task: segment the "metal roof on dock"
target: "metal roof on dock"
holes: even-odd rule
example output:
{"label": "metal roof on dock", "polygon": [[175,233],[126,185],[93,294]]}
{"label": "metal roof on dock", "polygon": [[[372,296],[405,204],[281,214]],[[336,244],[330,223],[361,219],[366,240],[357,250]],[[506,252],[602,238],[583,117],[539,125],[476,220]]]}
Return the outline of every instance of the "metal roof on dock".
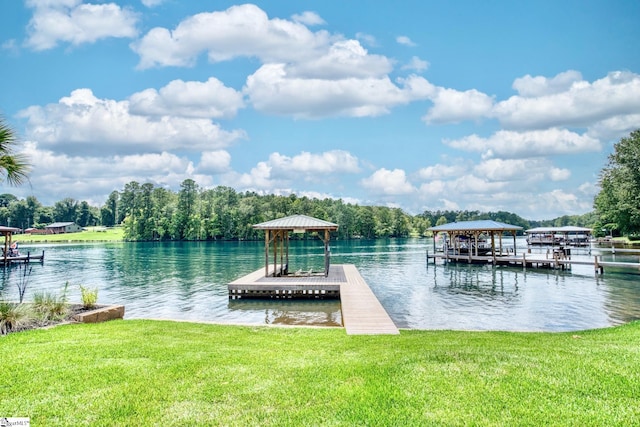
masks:
{"label": "metal roof on dock", "polygon": [[455,222],[429,228],[428,230],[436,232],[463,231],[517,231],[522,229],[523,227],[508,224],[491,220],[477,220],[473,221],[465,221]]}
{"label": "metal roof on dock", "polygon": [[557,233],[555,232],[564,233],[591,233],[592,229],[590,228],[574,226],[563,226],[561,227],[538,227],[526,230],[525,233]]}
{"label": "metal roof on dock", "polygon": [[283,230],[338,230],[338,224],[333,223],[304,215],[292,215],[286,217],[280,218],[254,225],[252,226],[256,229]]}

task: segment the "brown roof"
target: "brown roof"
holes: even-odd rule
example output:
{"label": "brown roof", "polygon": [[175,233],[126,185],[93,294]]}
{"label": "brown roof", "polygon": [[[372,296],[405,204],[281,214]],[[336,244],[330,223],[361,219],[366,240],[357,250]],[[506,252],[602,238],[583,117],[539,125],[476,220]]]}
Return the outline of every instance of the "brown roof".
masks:
{"label": "brown roof", "polygon": [[4,226],[0,226],[0,233],[4,233],[15,232],[20,231],[20,228],[10,227]]}

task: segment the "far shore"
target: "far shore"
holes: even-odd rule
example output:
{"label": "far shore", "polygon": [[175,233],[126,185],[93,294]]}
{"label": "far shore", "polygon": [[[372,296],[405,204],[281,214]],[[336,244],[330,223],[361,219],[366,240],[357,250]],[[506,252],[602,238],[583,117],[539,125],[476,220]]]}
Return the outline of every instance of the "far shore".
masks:
{"label": "far shore", "polygon": [[[55,234],[16,234],[12,236],[12,241],[16,241],[20,243],[89,243],[112,242],[125,241],[124,236],[124,229],[121,227],[103,227],[97,226],[95,227],[86,227],[84,231],[71,233]],[[640,241],[631,241],[626,237],[615,237],[609,241],[617,245],[625,245],[636,246],[640,245]]]}
{"label": "far shore", "polygon": [[50,243],[89,242],[105,242],[124,241],[124,231],[122,227],[87,227],[85,231],[71,233],[53,234],[16,234],[12,236],[12,241],[16,241],[20,243]]}

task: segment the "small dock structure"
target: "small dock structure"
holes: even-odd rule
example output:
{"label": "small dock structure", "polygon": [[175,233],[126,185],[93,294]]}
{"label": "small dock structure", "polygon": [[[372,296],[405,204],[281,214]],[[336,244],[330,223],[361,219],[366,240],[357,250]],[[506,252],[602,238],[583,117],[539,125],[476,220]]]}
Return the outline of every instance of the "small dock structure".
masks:
{"label": "small dock structure", "polygon": [[592,234],[592,229],[583,227],[569,226],[563,226],[561,227],[539,227],[530,229],[525,231],[527,244],[531,246],[539,245],[544,246],[564,246],[585,247],[589,247]]}
{"label": "small dock structure", "polygon": [[[390,317],[353,264],[345,264],[331,265],[329,245],[330,232],[338,229],[337,224],[302,215],[294,215],[258,224],[254,228],[265,230],[265,267],[257,270],[228,284],[229,299],[250,298],[289,299],[298,298],[316,299],[333,298],[340,298],[343,324],[348,334],[400,334]],[[306,271],[289,267],[289,235],[291,233],[315,232],[322,239],[324,246],[324,269],[320,271]]]}
{"label": "small dock structure", "polygon": [[[571,246],[582,246],[583,237],[587,234],[587,229],[576,227],[544,228],[528,230],[531,236],[544,234],[549,240],[550,249],[544,254],[531,254],[530,250],[518,255],[516,245],[516,234],[522,227],[507,224],[493,221],[462,221],[429,228],[438,238],[438,233],[442,233],[444,237],[442,248],[439,252],[435,246],[435,238],[433,254],[427,254],[427,261],[432,258],[434,263],[438,260],[445,262],[458,262],[474,264],[487,264],[511,266],[518,266],[528,268],[570,269],[572,265],[592,265],[596,273],[604,274],[604,267],[612,267],[628,269],[640,272],[640,263],[604,261],[596,255],[591,259],[571,259]],[[506,234],[511,234],[513,238],[513,246],[503,246],[503,238]],[[566,243],[573,241],[573,244],[556,245],[561,241]],[[560,232],[565,236],[557,240]],[[542,240],[536,240],[535,244],[541,244]],[[576,233],[574,237],[570,237],[570,233]]]}
{"label": "small dock structure", "polygon": [[20,254],[17,248],[17,242],[12,243],[12,235],[20,230],[19,228],[4,226],[0,226],[0,232],[4,237],[4,243],[2,249],[2,256],[0,261],[4,267],[16,263],[27,263],[35,261],[42,262],[44,261],[44,251],[38,255],[33,255],[29,252],[26,254]]}
{"label": "small dock structure", "polygon": [[291,277],[266,276],[261,268],[228,284],[229,299],[248,298],[265,298],[282,299],[305,298],[339,298],[341,302],[342,322],[348,335],[399,334],[398,329],[386,311],[353,264],[337,264],[332,266],[328,275],[314,275]]}
{"label": "small dock structure", "polygon": [[[436,237],[441,233],[444,237],[442,249],[443,254],[458,257],[466,256],[468,260],[472,260],[476,257],[485,257],[489,256],[494,260],[503,253],[503,238],[505,233],[511,234],[513,239],[513,244],[511,248],[512,255],[516,256],[516,234],[522,227],[508,224],[491,220],[480,220],[476,221],[467,221],[455,222],[429,228],[428,230],[432,231]],[[435,246],[437,237],[434,241],[434,254],[436,251]]]}

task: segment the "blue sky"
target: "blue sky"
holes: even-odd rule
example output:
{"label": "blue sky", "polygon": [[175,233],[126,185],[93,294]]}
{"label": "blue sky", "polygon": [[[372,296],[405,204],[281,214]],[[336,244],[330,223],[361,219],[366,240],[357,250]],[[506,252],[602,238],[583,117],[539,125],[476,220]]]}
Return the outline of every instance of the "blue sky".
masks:
{"label": "blue sky", "polygon": [[223,184],[242,191],[341,199],[346,202],[400,207],[411,214],[440,209],[514,212],[530,220],[591,212],[599,174],[614,143],[640,125],[640,1],[377,1],[269,1],[253,2],[153,0],[107,2],[71,0],[1,1],[0,54],[0,113],[18,131],[33,165],[30,186],[1,189],[23,197],[33,195],[46,205],[70,196],[100,206],[109,194],[133,180],[178,189],[183,179],[193,178],[203,189]]}

